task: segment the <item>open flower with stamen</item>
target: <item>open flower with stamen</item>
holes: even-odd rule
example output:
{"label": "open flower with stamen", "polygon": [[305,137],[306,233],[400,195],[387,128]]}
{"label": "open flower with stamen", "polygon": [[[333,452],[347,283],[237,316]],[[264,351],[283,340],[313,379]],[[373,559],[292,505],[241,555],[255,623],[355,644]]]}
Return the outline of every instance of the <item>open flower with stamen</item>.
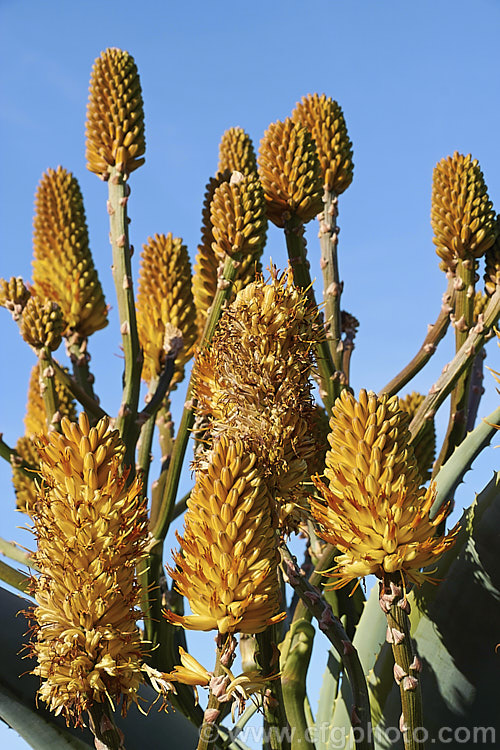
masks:
{"label": "open flower with stamen", "polygon": [[170,233],[166,235],[158,234],[149,238],[142,251],[139,275],[139,283],[136,307],[139,338],[143,348],[144,358],[142,377],[147,383],[160,375],[164,368],[166,359],[165,342],[165,332],[169,324],[174,326],[182,333],[183,345],[175,358],[175,371],[170,386],[182,380],[184,373],[184,366],[191,358],[197,334],[196,327],[196,314],[191,287],[191,267],[187,249],[180,238],[176,238]]}
{"label": "open flower with stamen", "polygon": [[109,431],[109,419],[103,418],[91,429],[86,415],[82,413],[77,423],[62,419],[62,434],[54,432],[39,438],[40,468],[42,480],[38,500],[33,511],[34,531],[38,546],[34,561],[41,574],[32,580],[32,592],[37,604],[29,614],[33,622],[32,653],[39,662],[33,673],[41,677],[39,696],[55,714],[63,713],[68,722],[81,723],[83,712],[90,709],[94,702],[122,700],[122,712],[133,702],[137,702],[137,691],[141,680],[141,643],[136,621],[141,614],[137,609],[139,594],[134,568],[143,554],[147,530],[147,509],[137,479],[127,486],[127,473],[122,466],[124,447],[116,431]]}
{"label": "open flower with stamen", "polygon": [[107,308],[99,279],[91,256],[83,199],[78,182],[74,176],[62,167],[55,169],[49,169],[44,173],[36,191],[33,242],[34,253],[33,268],[33,281],[38,294],[42,297],[56,301],[60,306],[67,326],[66,337],[73,332],[84,339],[107,325]]}
{"label": "open flower with stamen", "polygon": [[294,285],[291,273],[280,276],[274,273],[268,284],[261,277],[239,292],[234,302],[223,314],[210,347],[199,353],[194,368],[195,393],[198,399],[197,414],[208,420],[212,437],[223,435],[244,439],[256,455],[278,509],[281,523],[295,525],[301,514],[307,511],[307,493],[302,483],[310,478],[306,466],[317,450],[311,431],[312,405],[310,376],[313,368],[312,347],[320,334],[306,293]]}
{"label": "open flower with stamen", "polygon": [[184,535],[178,538],[180,550],[174,554],[175,568],[169,570],[178,591],[188,599],[193,614],[182,616],[167,610],[165,614],[168,621],[189,629],[202,630],[218,629],[220,633],[255,633],[263,631],[267,626],[282,619],[286,615],[280,612],[280,595],[277,574],[277,534],[272,522],[270,497],[255,456],[242,441],[222,437],[214,446],[206,468],[198,468],[195,484],[187,504]]}
{"label": "open flower with stamen", "polygon": [[408,415],[400,409],[396,395],[390,398],[361,390],[358,401],[346,389],[336,401],[331,420],[330,449],[327,453],[325,475],[329,482],[328,486],[317,477],[312,478],[321,495],[310,499],[311,511],[318,523],[320,537],[337,547],[340,551],[333,574],[335,588],[339,588],[356,578],[374,574],[381,578],[399,571],[403,579],[420,583],[429,575],[419,570],[431,564],[454,543],[456,528],[446,535],[436,535],[437,529],[448,513],[449,504],[444,506],[431,521],[429,515],[435,496],[435,486],[422,487],[413,450],[409,444]]}

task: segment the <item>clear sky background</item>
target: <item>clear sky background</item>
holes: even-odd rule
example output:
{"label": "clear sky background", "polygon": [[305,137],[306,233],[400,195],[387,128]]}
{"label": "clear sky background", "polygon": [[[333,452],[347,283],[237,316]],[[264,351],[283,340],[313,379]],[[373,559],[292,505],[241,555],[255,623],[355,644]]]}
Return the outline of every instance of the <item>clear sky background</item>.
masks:
{"label": "clear sky background", "polygon": [[[306,93],[325,93],[341,103],[354,149],[354,183],[340,199],[340,267],[345,286],[342,306],[361,320],[352,365],[352,386],[378,390],[413,356],[438,312],[446,281],[434,251],[429,219],[432,170],[437,161],[456,150],[479,159],[495,207],[500,207],[500,149],[499,0],[419,0],[286,0],[153,2],[0,0],[0,48],[1,66],[0,277],[31,276],[33,194],[44,170],[61,164],[76,175],[84,195],[93,254],[112,311],[108,328],[91,337],[92,364],[104,408],[115,414],[120,400],[120,341],[110,268],[105,185],[85,168],[84,127],[91,64],[104,48],[117,45],[134,55],[142,81],[146,121],[146,165],[131,176],[131,239],[138,251],[149,235],[170,232],[185,239],[193,260],[199,238],[201,206],[206,182],[217,169],[219,139],[226,128],[240,125],[253,137],[256,148],[268,124],[288,116],[296,103]],[[0,374],[0,429],[11,446],[22,433],[29,372],[35,360],[6,311],[0,311],[3,359]],[[29,545],[32,539],[17,527],[25,522],[16,513],[8,463],[1,463],[0,535]],[[499,454],[491,448],[467,477],[456,500],[468,505],[499,465]],[[451,335],[431,365],[415,382],[416,389],[426,392],[453,351]],[[283,234],[272,227],[263,262],[287,265]],[[490,375],[486,374],[487,393],[479,414],[490,413],[499,401]],[[315,222],[308,232],[312,273],[320,279]],[[1,746],[14,750],[26,745],[0,727]],[[500,351],[490,343],[487,363],[500,370]],[[443,430],[448,414],[445,405],[439,428]]]}

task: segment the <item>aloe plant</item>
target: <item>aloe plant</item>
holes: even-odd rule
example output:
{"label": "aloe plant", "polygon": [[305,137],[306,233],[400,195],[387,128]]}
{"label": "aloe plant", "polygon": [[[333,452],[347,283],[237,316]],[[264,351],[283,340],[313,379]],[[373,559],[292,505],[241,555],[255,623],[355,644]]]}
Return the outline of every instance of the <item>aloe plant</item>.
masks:
{"label": "aloe plant", "polygon": [[[189,747],[246,750],[248,722],[260,716],[265,750],[406,747],[472,742],[493,746],[498,735],[498,663],[500,579],[496,541],[500,530],[500,473],[479,489],[453,529],[447,521],[455,491],[500,426],[500,406],[476,425],[483,354],[500,315],[500,228],[479,165],[472,157],[455,154],[436,166],[432,197],[434,239],[448,285],[438,316],[411,360],[378,394],[350,388],[357,318],[343,309],[339,225],[341,196],[353,181],[353,151],[341,106],[326,95],[306,95],[284,122],[273,122],[263,136],[258,156],[246,131],[230,127],[221,139],[218,172],[209,179],[202,211],[202,236],[192,270],[184,241],[158,226],[145,241],[137,283],[132,274],[129,220],[133,174],[146,160],[145,121],[139,74],[131,54],[112,47],[101,54],[92,71],[86,133],[87,168],[107,183],[112,265],[124,360],[120,407],[115,416],[100,404],[90,366],[92,335],[107,324],[107,309],[89,244],[83,200],[76,178],[61,167],[45,172],[37,190],[32,287],[19,278],[0,280],[0,299],[38,359],[31,381],[24,430],[14,448],[0,440],[0,456],[11,463],[18,509],[26,514],[35,534],[32,551],[0,539],[1,635],[5,655],[0,670],[0,716],[35,748]],[[451,324],[455,329],[455,355],[426,394],[398,395],[427,364]],[[283,231],[290,267],[261,273],[269,220]],[[318,708],[311,704],[311,654],[318,632],[330,641]],[[190,629],[216,633],[212,659],[202,665],[187,648]],[[435,416],[450,394],[450,423],[435,462]],[[172,559],[165,554],[164,541],[175,519],[185,516]],[[324,290],[313,288],[308,261],[316,252],[323,272]],[[304,225],[318,217],[319,247],[306,246]],[[193,488],[179,498],[180,481],[193,468]],[[160,467],[150,461],[155,439],[162,449]],[[172,404],[184,405],[179,425],[172,424]],[[365,597],[362,581],[371,575],[379,580]],[[59,360],[64,339],[71,372]],[[189,440],[193,445],[193,467],[184,460]],[[476,275],[484,256],[484,293]],[[19,610],[32,622],[32,634],[26,632]],[[24,644],[28,661],[16,657]]]}

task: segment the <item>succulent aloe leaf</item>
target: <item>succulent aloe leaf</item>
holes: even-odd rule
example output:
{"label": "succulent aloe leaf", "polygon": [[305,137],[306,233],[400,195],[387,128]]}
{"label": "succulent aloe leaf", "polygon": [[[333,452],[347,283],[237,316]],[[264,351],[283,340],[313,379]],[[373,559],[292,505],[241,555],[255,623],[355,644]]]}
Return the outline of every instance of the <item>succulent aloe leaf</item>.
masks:
{"label": "succulent aloe leaf", "polygon": [[[25,599],[0,587],[0,652],[2,656],[0,663],[0,716],[22,736],[36,750],[66,750],[71,747],[80,750],[94,747],[94,738],[88,730],[67,728],[62,718],[54,715],[35,703],[35,694],[39,684],[39,679],[29,674],[34,662],[23,658],[23,647],[28,640],[26,619],[18,612],[27,608],[31,604]],[[178,712],[159,712],[153,708],[147,717],[132,708],[125,719],[115,716],[118,725],[125,735],[127,750],[142,750],[148,743],[147,738],[162,737],[162,747],[166,750],[182,747],[196,747],[198,735],[196,728]],[[144,707],[151,706],[157,695],[149,686],[143,686],[140,692]]]}
{"label": "succulent aloe leaf", "polygon": [[338,693],[341,670],[341,664],[337,655],[334,649],[330,649],[328,653],[327,665],[323,677],[318,706],[316,721],[317,736],[316,743],[317,750],[327,750],[328,746],[327,738],[331,732],[325,732],[326,728],[329,730],[332,725],[332,720],[333,710]]}
{"label": "succulent aloe leaf", "polygon": [[[500,717],[498,713],[499,690],[491,688],[498,684],[499,659],[494,650],[499,641],[500,603],[500,561],[497,554],[500,529],[500,474],[496,474],[462,516],[460,533],[454,548],[441,559],[434,576],[442,581],[438,586],[428,583],[410,593],[409,600],[412,608],[411,629],[423,666],[421,677],[423,700],[424,723],[431,743],[443,740],[442,730],[447,732],[445,739],[453,738],[453,733],[469,731],[472,743],[473,731],[480,746],[493,747],[500,731]],[[390,737],[384,740],[385,729],[398,726],[400,708],[398,691],[389,672],[386,678],[387,697],[383,706],[383,720],[377,726],[378,745],[381,749],[398,747]],[[378,660],[383,659],[388,647],[384,645]]]}

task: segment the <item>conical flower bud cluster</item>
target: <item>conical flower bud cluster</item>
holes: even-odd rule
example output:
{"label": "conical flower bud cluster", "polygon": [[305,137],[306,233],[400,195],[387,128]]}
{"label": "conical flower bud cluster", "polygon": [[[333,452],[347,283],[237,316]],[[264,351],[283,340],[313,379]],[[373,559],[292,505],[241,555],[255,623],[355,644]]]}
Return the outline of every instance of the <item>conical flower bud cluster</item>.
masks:
{"label": "conical flower bud cluster", "polygon": [[61,309],[57,303],[49,300],[44,301],[38,296],[31,296],[27,302],[22,313],[20,325],[20,331],[23,338],[36,352],[45,347],[54,352],[62,342],[62,335],[66,327]]}
{"label": "conical flower bud cluster", "polygon": [[[32,370],[28,388],[27,407],[24,421],[25,427],[25,435],[16,441],[16,451],[25,462],[35,467],[39,466],[39,460],[34,441],[38,435],[48,433],[45,407],[40,387],[39,374],[39,368],[37,364]],[[37,490],[33,479],[29,478],[20,469],[13,466],[12,477],[18,509],[30,514],[35,504]],[[56,378],[55,385],[57,396],[59,414],[73,421],[76,419],[76,405],[71,395]]]}
{"label": "conical flower bud cluster", "polygon": [[346,124],[342,110],[338,103],[325,95],[312,94],[304,97],[296,106],[292,114],[292,120],[307,128],[311,134],[315,142],[322,171],[322,176],[326,189],[335,192],[338,196],[345,191],[351,183],[353,178],[352,143],[348,136]]}
{"label": "conical flower bud cluster", "polygon": [[0,278],[0,306],[5,308],[10,311],[15,321],[19,319],[25,306],[31,295],[31,293],[24,283],[22,277],[12,277],[8,280]]}
{"label": "conical flower bud cluster", "polygon": [[328,439],[331,447],[326,456],[328,487],[317,477],[312,478],[321,495],[310,499],[312,513],[318,523],[320,537],[337,547],[341,554],[336,557],[336,568],[332,575],[335,580],[334,588],[339,588],[356,578],[374,574],[381,578],[399,571],[403,579],[421,583],[427,576],[420,569],[434,562],[454,541],[456,529],[446,535],[436,536],[437,529],[448,513],[448,506],[444,506],[431,522],[429,515],[435,496],[435,487],[420,487],[420,478],[410,440],[408,415],[399,408],[397,395],[390,398],[361,390],[358,401],[345,389],[335,405],[330,423],[331,431]]}
{"label": "conical flower bud cluster", "polygon": [[86,156],[88,169],[105,180],[109,178],[109,173],[113,167],[126,176],[139,167],[145,162],[145,137],[143,103],[139,74],[133,58],[128,52],[115,48],[108,48],[96,59],[92,70],[86,127]]}
{"label": "conical flower bud cluster", "polygon": [[188,502],[183,538],[178,536],[180,551],[174,554],[176,568],[169,570],[178,591],[188,599],[192,615],[182,616],[166,611],[168,621],[189,629],[204,630],[218,629],[220,633],[259,633],[269,625],[284,618],[284,613],[279,613],[280,597],[277,573],[277,535],[271,519],[271,500],[256,457],[242,441],[223,436],[216,442],[204,468],[199,468],[196,474],[196,481]]}
{"label": "conical flower bud cluster", "polygon": [[481,169],[477,160],[473,160],[470,154],[466,156],[455,152],[453,156],[441,160],[434,169],[432,195],[431,222],[434,233],[433,241],[438,255],[442,260],[444,268],[454,268],[458,259],[479,258],[493,244],[497,231],[494,212],[489,198]]}
{"label": "conical flower bud cluster", "polygon": [[175,371],[171,383],[171,387],[182,379],[184,374],[184,366],[191,357],[197,336],[196,321],[196,314],[191,287],[191,267],[187,248],[183,243],[181,238],[174,238],[171,232],[167,235],[157,234],[143,246],[139,274],[139,283],[136,307],[139,338],[144,354],[142,377],[147,382],[160,375],[165,366],[166,353],[165,348],[165,333],[167,324],[174,326],[182,333],[183,345],[175,359]]}
{"label": "conical flower bud cluster", "polygon": [[195,393],[198,399],[198,415],[208,420],[210,433],[214,439],[223,434],[244,440],[256,455],[269,483],[272,496],[276,497],[281,521],[287,525],[295,523],[306,500],[306,493],[301,484],[308,478],[307,464],[317,449],[311,434],[312,399],[311,395],[312,347],[320,334],[306,292],[294,286],[290,273],[279,277],[275,274],[268,284],[261,277],[239,292],[235,300],[222,316],[210,347],[199,353],[194,370]]}
{"label": "conical flower bud cluster", "polygon": [[210,216],[214,241],[212,248],[219,262],[224,261],[226,255],[232,256],[238,252],[243,256],[252,255],[256,258],[261,254],[266,238],[267,224],[264,194],[259,180],[255,172],[245,177],[241,172],[234,172],[228,182],[223,182],[215,189],[212,201],[210,205]]}
{"label": "conical flower bud cluster", "polygon": [[82,412],[77,423],[62,419],[62,434],[54,433],[39,439],[42,483],[33,515],[34,531],[39,547],[33,559],[41,574],[31,582],[37,605],[30,614],[34,624],[34,636],[31,647],[39,663],[34,671],[42,680],[39,695],[52,711],[63,714],[68,722],[81,723],[82,714],[94,703],[122,699],[124,712],[132,701],[137,701],[137,690],[141,680],[141,647],[137,619],[138,589],[134,569],[144,550],[147,527],[147,511],[138,480],[127,486],[127,474],[121,470],[124,448],[116,431],[109,432],[109,421],[105,418],[91,429],[86,415]]}
{"label": "conical flower bud cluster", "polygon": [[488,297],[492,296],[497,288],[500,284],[500,213],[496,218],[496,237],[495,242],[485,251],[485,271],[484,276],[485,288],[485,292]]}
{"label": "conical flower bud cluster", "polygon": [[241,253],[236,279],[233,285],[234,294],[251,282],[260,269],[259,257],[265,243],[267,227],[265,212],[265,202],[261,186],[256,174],[251,172],[242,178],[240,173],[231,173],[227,170],[210,179],[206,188],[202,216],[202,242],[198,247],[193,276],[193,295],[197,312],[198,341],[200,339],[206,323],[208,312],[216,293],[219,280],[219,268],[223,265],[227,251],[231,256],[235,252]]}
{"label": "conical flower bud cluster", "polygon": [[[431,477],[431,472],[435,458],[436,442],[436,433],[434,419],[426,421],[422,430],[421,438],[415,448],[414,452],[418,470],[423,482],[428,481]],[[407,413],[411,421],[415,415],[424,399],[424,395],[416,392],[412,392],[405,397],[399,399],[399,408]]]}
{"label": "conical flower bud cluster", "polygon": [[293,215],[304,223],[314,218],[323,208],[321,170],[315,145],[308,129],[287,118],[284,122],[278,121],[270,125],[261,141],[258,161],[260,176],[266,199],[268,219],[279,227],[284,227],[285,221]]}
{"label": "conical flower bud cluster", "polygon": [[74,332],[84,339],[107,325],[107,309],[103,293],[90,251],[88,233],[82,195],[76,177],[61,167],[50,169],[43,175],[36,192],[33,243],[34,248],[33,279],[38,295],[56,301],[60,306],[67,325],[66,336]]}
{"label": "conical flower bud cluster", "polygon": [[235,172],[239,172],[246,176],[257,173],[257,164],[256,157],[252,141],[247,133],[241,128],[237,127],[233,127],[224,132],[219,147],[219,159],[218,172],[221,173],[227,170],[231,173]]}

